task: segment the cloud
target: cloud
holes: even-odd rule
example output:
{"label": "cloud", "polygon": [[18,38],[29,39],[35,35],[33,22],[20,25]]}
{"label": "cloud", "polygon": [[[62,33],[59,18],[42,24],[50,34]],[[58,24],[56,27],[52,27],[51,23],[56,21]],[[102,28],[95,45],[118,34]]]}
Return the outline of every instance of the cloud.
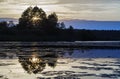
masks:
{"label": "cloud", "polygon": [[3,2],[7,1],[5,0],[0,0],[0,3]]}
{"label": "cloud", "polygon": [[75,18],[73,19],[89,19],[91,18],[92,20],[94,16],[94,19],[100,20],[104,19],[102,20],[120,20],[120,18],[117,17],[120,17],[119,12],[120,14],[120,8],[118,7],[120,7],[119,3],[120,5],[120,0],[0,0],[0,17],[6,16],[7,17],[11,17],[9,18],[15,17],[19,18],[19,17],[24,10],[29,6],[33,6],[37,5],[45,10],[48,14],[52,12],[56,12],[59,16],[59,17],[63,19],[67,18],[71,19]]}
{"label": "cloud", "polygon": [[107,4],[116,3],[120,2],[120,0],[73,0],[75,1],[71,0],[59,0],[60,1],[57,3],[63,4],[67,4],[72,3],[72,4],[76,3],[83,4]]}

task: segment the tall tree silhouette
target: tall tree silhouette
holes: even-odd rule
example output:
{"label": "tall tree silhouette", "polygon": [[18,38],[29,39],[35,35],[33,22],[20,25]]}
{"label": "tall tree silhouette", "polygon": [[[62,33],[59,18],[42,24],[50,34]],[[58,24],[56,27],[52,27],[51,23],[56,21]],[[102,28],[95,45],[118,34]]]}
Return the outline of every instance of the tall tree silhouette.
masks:
{"label": "tall tree silhouette", "polygon": [[24,28],[28,27],[26,28],[31,27],[31,28],[38,27],[42,27],[43,25],[43,21],[45,21],[47,17],[46,18],[46,14],[40,7],[39,9],[36,5],[34,8],[30,7],[29,7],[25,10],[21,16],[20,20],[19,18],[19,23],[20,27],[24,27],[22,28],[26,27]]}
{"label": "tall tree silhouette", "polygon": [[49,26],[53,29],[57,28],[56,25],[57,27],[58,18],[55,12],[51,14],[48,16],[48,18]]}
{"label": "tall tree silhouette", "polygon": [[31,26],[32,25],[31,21],[32,15],[32,10],[33,8],[32,7],[28,7],[23,13],[21,16],[21,18],[19,18],[19,25],[21,28],[25,28]]}
{"label": "tall tree silhouette", "polygon": [[19,20],[19,26],[22,28],[37,28],[42,29],[49,32],[50,30],[52,32],[56,30],[57,28],[58,17],[57,16],[55,12],[49,15],[48,14],[48,18],[47,16],[45,12],[46,11],[42,11],[44,10],[36,6],[35,7],[31,8],[33,7],[28,7],[23,13],[21,16],[21,18]]}
{"label": "tall tree silhouette", "polygon": [[3,21],[4,22],[0,22],[0,29],[2,29],[2,30],[7,28],[7,22]]}
{"label": "tall tree silhouette", "polygon": [[41,26],[40,27],[44,26],[43,23],[44,19],[45,21],[47,17],[46,18],[46,14],[40,7],[40,10],[37,6],[33,8],[32,13],[32,19],[31,17],[33,25],[33,26],[37,27]]}
{"label": "tall tree silhouette", "polygon": [[64,22],[61,22],[60,25],[60,29],[65,29],[66,28]]}
{"label": "tall tree silhouette", "polygon": [[53,13],[48,16],[48,20],[52,22],[57,23],[58,19],[58,18],[55,12]]}

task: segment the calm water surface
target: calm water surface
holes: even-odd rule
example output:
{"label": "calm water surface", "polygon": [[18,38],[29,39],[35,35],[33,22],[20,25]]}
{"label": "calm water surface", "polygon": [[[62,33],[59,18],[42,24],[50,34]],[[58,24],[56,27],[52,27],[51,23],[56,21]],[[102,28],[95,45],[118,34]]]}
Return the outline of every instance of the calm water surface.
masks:
{"label": "calm water surface", "polygon": [[79,48],[57,48],[33,47],[18,47],[10,45],[6,46],[3,45],[3,48],[1,45],[0,50],[0,79],[120,79],[120,49],[99,49]]}

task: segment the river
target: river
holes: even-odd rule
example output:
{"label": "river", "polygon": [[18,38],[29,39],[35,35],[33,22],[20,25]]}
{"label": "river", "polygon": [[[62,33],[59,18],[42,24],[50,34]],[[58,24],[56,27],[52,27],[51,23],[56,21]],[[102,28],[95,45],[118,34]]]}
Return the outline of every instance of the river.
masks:
{"label": "river", "polygon": [[80,48],[58,47],[38,47],[33,44],[37,44],[37,42],[32,44],[34,45],[32,46],[19,46],[15,46],[15,44],[14,42],[8,43],[7,44],[3,42],[0,48],[0,79],[120,79],[120,49],[118,48],[84,48]]}

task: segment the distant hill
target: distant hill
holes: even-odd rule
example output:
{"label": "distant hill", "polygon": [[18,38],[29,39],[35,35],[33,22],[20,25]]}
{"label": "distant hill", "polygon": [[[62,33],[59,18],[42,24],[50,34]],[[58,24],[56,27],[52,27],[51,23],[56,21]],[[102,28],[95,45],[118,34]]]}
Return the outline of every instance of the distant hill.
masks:
{"label": "distant hill", "polygon": [[10,18],[0,18],[0,22],[5,21],[10,22],[8,21],[12,21],[16,24],[18,24],[18,19]]}
{"label": "distant hill", "polygon": [[64,20],[64,22],[68,28],[69,25],[71,25],[76,29],[87,29],[90,30],[88,29],[93,30],[120,30],[120,21],[100,21],[86,20]]}
{"label": "distant hill", "polygon": [[[95,30],[120,30],[120,21],[101,21],[87,20],[63,20],[59,22],[64,22],[67,28],[68,27],[71,25],[76,29],[82,29]],[[8,21],[6,22],[13,21],[16,25],[18,23],[18,19],[8,18],[0,18],[0,22],[3,21]]]}

